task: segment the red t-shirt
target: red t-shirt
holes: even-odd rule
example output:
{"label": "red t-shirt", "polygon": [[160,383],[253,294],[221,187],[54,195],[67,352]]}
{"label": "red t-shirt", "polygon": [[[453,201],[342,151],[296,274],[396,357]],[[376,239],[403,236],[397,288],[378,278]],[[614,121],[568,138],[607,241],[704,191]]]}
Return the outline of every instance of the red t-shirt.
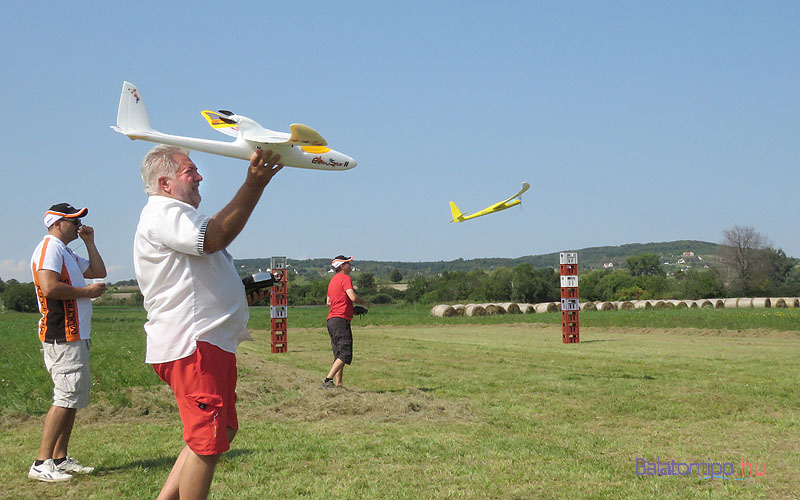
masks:
{"label": "red t-shirt", "polygon": [[330,300],[330,311],[327,320],[336,317],[343,318],[347,320],[352,320],[353,316],[353,303],[346,293],[347,289],[353,289],[353,285],[350,277],[342,272],[339,272],[334,275],[329,284],[327,294]]}

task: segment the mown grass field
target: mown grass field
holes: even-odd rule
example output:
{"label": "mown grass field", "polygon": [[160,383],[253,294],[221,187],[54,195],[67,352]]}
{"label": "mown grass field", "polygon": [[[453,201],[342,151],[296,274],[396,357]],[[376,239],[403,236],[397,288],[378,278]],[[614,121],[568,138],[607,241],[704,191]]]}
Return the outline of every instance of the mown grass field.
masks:
{"label": "mown grass field", "polygon": [[[345,370],[345,390],[324,390],[317,387],[331,363],[330,345],[324,326],[324,308],[291,308],[288,354],[270,354],[265,309],[254,309],[250,323],[257,341],[242,344],[239,356],[240,433],[218,468],[210,498],[409,499],[654,498],[800,498],[800,395],[797,372],[800,348],[800,310],[683,310],[582,313],[581,344],[562,345],[557,314],[478,318],[479,323],[460,318],[432,319],[427,308],[374,307],[367,316],[354,319],[355,362]],[[0,355],[1,472],[7,481],[0,498],[154,498],[182,446],[180,425],[171,395],[144,363],[143,312],[134,309],[96,308],[92,348],[93,392],[91,407],[79,412],[70,452],[84,462],[97,466],[97,473],[59,486],[29,481],[25,474],[35,454],[51,389],[40,358],[34,327],[37,315],[0,313],[0,334],[6,341]],[[751,463],[765,464],[765,475],[742,481],[703,479],[697,475],[682,477],[642,477],[635,474],[635,459]]]}

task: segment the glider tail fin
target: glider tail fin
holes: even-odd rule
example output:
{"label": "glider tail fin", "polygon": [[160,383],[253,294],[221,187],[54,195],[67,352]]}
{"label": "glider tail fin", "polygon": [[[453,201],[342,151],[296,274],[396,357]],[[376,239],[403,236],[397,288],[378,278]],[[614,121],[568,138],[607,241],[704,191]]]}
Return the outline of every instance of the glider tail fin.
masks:
{"label": "glider tail fin", "polygon": [[117,121],[117,126],[112,128],[126,135],[130,132],[136,131],[147,132],[153,131],[152,127],[149,120],[144,102],[136,85],[130,83],[126,81],[123,84],[118,110]]}
{"label": "glider tail fin", "polygon": [[460,222],[464,220],[463,218],[463,214],[459,209],[455,203],[451,201],[450,204],[451,211],[453,218],[452,222]]}

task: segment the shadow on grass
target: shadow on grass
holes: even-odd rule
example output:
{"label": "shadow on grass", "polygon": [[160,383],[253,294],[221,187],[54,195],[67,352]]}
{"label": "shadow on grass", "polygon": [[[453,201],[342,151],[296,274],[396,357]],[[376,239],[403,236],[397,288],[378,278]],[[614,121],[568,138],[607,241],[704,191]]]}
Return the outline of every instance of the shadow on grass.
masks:
{"label": "shadow on grass", "polygon": [[[176,456],[152,458],[134,461],[114,467],[104,467],[99,469],[94,475],[101,476],[132,469],[165,469],[170,470],[177,459],[177,454]],[[220,462],[235,459],[242,456],[248,456],[254,454],[253,450],[247,449],[235,449],[227,452],[222,455]]]}

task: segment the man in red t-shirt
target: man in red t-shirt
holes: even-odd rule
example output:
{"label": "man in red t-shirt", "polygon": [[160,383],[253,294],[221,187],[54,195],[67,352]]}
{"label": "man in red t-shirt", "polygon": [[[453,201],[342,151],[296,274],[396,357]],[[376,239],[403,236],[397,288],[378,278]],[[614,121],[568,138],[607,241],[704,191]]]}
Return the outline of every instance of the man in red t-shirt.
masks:
{"label": "man in red t-shirt", "polygon": [[327,376],[322,383],[322,388],[341,387],[342,379],[344,365],[352,363],[352,333],[350,324],[353,316],[353,302],[369,306],[368,302],[360,298],[354,291],[352,281],[349,275],[352,269],[351,264],[353,257],[346,257],[340,254],[332,262],[331,266],[335,274],[329,283],[326,302],[330,309],[327,319],[327,326],[331,341],[334,357],[334,362]]}

